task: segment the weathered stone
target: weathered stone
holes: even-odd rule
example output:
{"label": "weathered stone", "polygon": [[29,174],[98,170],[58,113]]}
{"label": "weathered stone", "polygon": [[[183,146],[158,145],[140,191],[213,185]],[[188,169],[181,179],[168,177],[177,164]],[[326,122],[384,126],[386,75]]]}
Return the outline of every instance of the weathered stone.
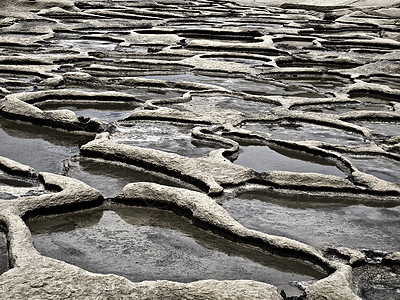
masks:
{"label": "weathered stone", "polygon": [[234,165],[230,162],[222,157],[216,158],[212,156],[201,158],[187,158],[176,154],[155,150],[119,144],[113,142],[104,137],[93,141],[81,147],[81,153],[85,156],[99,157],[105,159],[115,160],[135,165],[142,166],[171,175],[205,190],[211,194],[218,194],[222,192],[222,188],[220,184],[244,181],[252,177],[253,171],[244,167]]}
{"label": "weathered stone", "polygon": [[39,178],[43,181],[44,185],[50,188],[55,188],[61,191],[54,193],[41,195],[36,197],[25,197],[17,201],[15,205],[17,213],[22,216],[27,214],[29,215],[49,212],[51,213],[63,210],[67,207],[81,208],[87,206],[97,205],[102,202],[102,196],[99,191],[75,179],[44,172],[39,174]]}
{"label": "weathered stone", "polygon": [[400,264],[400,252],[394,252],[389,254],[388,254],[384,256],[384,261],[389,264]]}
{"label": "weathered stone", "polygon": [[97,104],[133,101],[137,101],[136,98],[130,95],[116,92],[94,93],[89,93],[80,91],[60,90],[49,90],[51,91],[28,93],[24,93],[9,95],[0,101],[0,114],[7,118],[17,119],[37,124],[73,131],[101,132],[107,127],[107,123],[91,117],[87,122],[81,122],[73,112],[69,110],[54,110],[44,111],[31,104],[50,102],[59,102],[64,104],[79,103],[87,104],[92,103]]}
{"label": "weathered stone", "polygon": [[275,300],[281,298],[276,288],[268,284],[251,281],[216,281],[210,280],[194,282],[189,284],[164,281],[133,283],[122,277],[114,275],[98,275],[90,273],[79,268],[57,260],[41,256],[37,252],[33,247],[29,230],[21,219],[16,215],[5,209],[0,215],[0,220],[7,226],[10,243],[10,253],[14,268],[0,275],[0,293],[4,299],[19,299],[28,297],[32,299],[52,299],[56,298],[63,299],[71,298],[100,299],[173,299],[177,297],[184,299],[267,299]]}
{"label": "weathered stone", "polygon": [[356,249],[351,249],[344,247],[337,247],[339,248],[329,249],[328,251],[338,255],[344,257],[349,260],[348,261],[349,265],[355,265],[362,264],[366,262],[366,258],[365,254],[360,251]]}
{"label": "weathered stone", "polygon": [[[81,147],[81,155],[99,157],[110,163],[117,161],[119,166],[131,164],[181,179],[186,186],[194,185],[211,195],[229,196],[228,190],[250,189],[254,186],[299,194],[340,195],[357,197],[356,204],[394,206],[399,204],[400,186],[359,170],[347,156],[361,154],[399,161],[400,143],[396,132],[400,117],[398,73],[400,69],[398,59],[400,44],[398,0],[372,1],[335,0],[331,2],[267,0],[221,2],[174,0],[147,1],[57,0],[2,0],[0,4],[0,74],[0,113],[3,118],[83,133],[88,136],[100,133],[93,141]],[[114,275],[96,275],[59,261],[41,256],[33,247],[30,233],[22,219],[37,214],[67,212],[101,204],[104,198],[97,190],[72,178],[42,172],[39,176],[45,186],[53,189],[51,193],[0,201],[0,223],[9,247],[11,269],[0,275],[0,296],[5,299],[59,299],[74,298],[99,299],[282,299],[276,288],[267,284],[250,281],[222,281],[206,280],[187,284],[164,281],[135,283]],[[351,267],[325,259],[322,250],[290,239],[249,230],[232,218],[215,200],[202,193],[152,184],[137,183],[127,185],[117,200],[135,205],[144,200],[169,204],[185,211],[198,224],[243,244],[248,244],[309,262],[328,271],[327,277],[312,284],[298,283],[308,299],[358,299],[351,287]],[[225,147],[210,152],[206,157],[194,158],[114,143],[107,138],[117,126],[145,120],[202,125],[193,129],[192,136],[195,140]],[[345,178],[329,175],[268,170],[261,173],[232,163],[246,144],[275,145],[329,160],[349,177]],[[319,125],[357,135],[360,145],[334,144],[310,138],[298,139],[272,138],[267,130],[261,134],[241,128],[254,121],[263,124],[301,126]],[[359,277],[372,297],[386,294],[371,290],[373,284],[396,286],[395,276],[386,270],[399,264],[398,251],[381,256],[385,265],[365,266],[366,274]],[[126,119],[111,124],[91,116],[78,116],[66,107],[77,104],[96,109],[112,103],[138,103]],[[6,172],[28,177],[36,177],[34,169],[0,157],[0,168]],[[354,268],[363,262],[365,255],[357,250],[339,246],[336,251]],[[379,133],[363,123],[371,121],[390,122],[392,132]],[[240,99],[233,105],[229,102],[212,103],[214,95]],[[57,110],[46,110],[39,107],[49,104]],[[70,167],[68,160],[62,162],[66,170]],[[374,275],[382,275],[378,281]]]}
{"label": "weathered stone", "polygon": [[190,213],[194,219],[200,221],[212,229],[216,229],[226,234],[231,235],[233,239],[238,239],[250,244],[260,240],[260,247],[266,246],[276,252],[280,253],[291,252],[306,256],[306,258],[321,264],[323,268],[330,269],[329,263],[323,258],[319,252],[301,243],[289,239],[266,235],[246,228],[233,219],[230,214],[213,200],[207,196],[201,193],[178,188],[167,187],[151,183],[141,183],[137,184],[130,184],[125,187],[122,194],[117,197],[118,201],[129,203],[130,199],[139,200],[147,199],[162,203],[166,202],[172,204],[185,211]]}
{"label": "weathered stone", "polygon": [[307,299],[314,299],[312,300],[323,299],[335,300],[344,299],[362,299],[356,296],[352,290],[352,280],[351,267],[347,266],[342,266],[341,268],[331,275],[306,288]]}
{"label": "weathered stone", "polygon": [[30,167],[14,161],[9,159],[5,157],[0,157],[0,169],[6,170],[8,173],[22,175],[28,177],[32,177],[36,176],[35,170],[34,169]]}
{"label": "weathered stone", "polygon": [[359,299],[351,290],[351,268],[340,264],[332,265],[322,257],[320,253],[301,243],[281,237],[271,236],[247,229],[234,220],[225,210],[218,205],[210,198],[200,193],[177,188],[168,188],[154,184],[132,184],[125,186],[123,193],[116,199],[128,203],[133,200],[149,200],[164,203],[170,203],[186,211],[190,211],[194,219],[198,220],[210,227],[224,232],[236,240],[238,239],[245,243],[251,243],[252,240],[260,240],[259,247],[265,247],[270,250],[273,249],[279,253],[291,253],[304,258],[318,264],[325,264],[328,268],[337,268],[334,273],[312,285],[306,289],[307,295],[316,299],[322,295],[327,295],[328,299]]}

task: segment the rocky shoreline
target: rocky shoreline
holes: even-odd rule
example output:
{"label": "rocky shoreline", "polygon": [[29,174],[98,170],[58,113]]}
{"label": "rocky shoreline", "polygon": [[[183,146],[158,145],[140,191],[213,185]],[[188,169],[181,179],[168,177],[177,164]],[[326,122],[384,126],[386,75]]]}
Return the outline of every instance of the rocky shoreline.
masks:
{"label": "rocky shoreline", "polygon": [[[399,82],[400,59],[399,1],[383,1],[378,6],[370,1],[332,1],[326,5],[315,5],[314,1],[175,1],[59,0],[9,1],[0,3],[0,135],[3,143],[0,147],[0,293],[4,299],[307,299],[398,299],[400,249],[367,249],[337,241],[325,248],[298,241],[291,226],[312,230],[314,225],[329,231],[330,208],[340,207],[345,215],[361,214],[359,207],[370,209],[370,214],[344,225],[374,235],[382,234],[384,248],[397,238],[397,232],[387,232],[399,222],[400,189]],[[161,210],[169,210],[187,219],[191,226],[214,234],[241,249],[252,249],[265,258],[276,254],[276,260],[319,275],[309,281],[292,281],[293,288],[275,286],[268,281],[199,279],[188,283],[160,280],[134,282],[121,275],[95,273],[44,254],[35,249],[35,237],[26,224],[38,217],[64,214],[115,205],[133,207],[147,206]],[[247,198],[239,196],[246,193],[265,204],[257,206],[257,220],[268,227],[248,227],[255,215],[241,211]],[[271,214],[282,214],[275,225],[267,222],[270,216],[260,211],[269,204]],[[285,207],[303,210],[306,222],[296,223],[295,213]],[[93,250],[80,250],[68,245],[59,251],[74,251],[83,257]],[[328,217],[323,222],[312,216],[320,206]],[[274,204],[272,194],[280,195]],[[309,232],[316,240],[316,232]]]}

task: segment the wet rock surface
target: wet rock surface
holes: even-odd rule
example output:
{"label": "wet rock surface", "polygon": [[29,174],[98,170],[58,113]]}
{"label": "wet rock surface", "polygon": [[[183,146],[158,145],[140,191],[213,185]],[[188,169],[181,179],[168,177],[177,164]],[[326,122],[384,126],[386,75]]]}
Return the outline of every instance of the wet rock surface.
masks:
{"label": "wet rock surface", "polygon": [[135,122],[124,122],[122,126],[117,127],[110,138],[114,141],[118,143],[137,146],[170,152],[190,157],[199,157],[204,156],[213,150],[219,148],[217,145],[215,145],[203,143],[193,138],[191,134],[194,126],[186,126],[183,124],[172,124],[169,122],[153,122],[137,121]]}
{"label": "wet rock surface", "polygon": [[4,200],[11,199],[15,199],[19,197],[32,196],[38,196],[46,193],[50,193],[50,190],[46,189],[39,181],[31,178],[25,178],[20,176],[10,175],[0,170],[0,199]]}
{"label": "wet rock surface", "polygon": [[[63,169],[63,162],[75,155],[79,154],[79,144],[83,144],[94,137],[84,135],[63,133],[59,131],[50,128],[42,129],[44,127],[27,124],[23,124],[6,120],[0,117],[0,134],[3,144],[0,151],[0,155],[31,166],[38,172],[44,171],[47,172],[60,173]],[[58,137],[63,134],[63,139]]]}
{"label": "wet rock surface", "polygon": [[[0,264],[0,291],[2,298],[169,299],[280,299],[294,297],[319,299],[399,299],[399,249],[400,161],[399,110],[400,38],[398,1],[333,1],[321,4],[314,1],[242,0],[220,2],[206,1],[167,1],[39,0],[33,1],[7,0],[0,3]],[[318,275],[299,272],[300,266],[318,271]],[[170,237],[176,238],[171,244],[161,246]],[[220,261],[225,261],[228,268],[220,268]]]}
{"label": "wet rock surface", "polygon": [[80,180],[97,189],[101,192],[103,196],[109,198],[116,197],[128,183],[137,182],[152,182],[169,186],[180,187],[184,187],[189,189],[198,190],[195,186],[191,186],[182,181],[160,173],[138,167],[130,166],[122,163],[110,165],[108,162],[98,159],[80,157],[69,161],[68,162],[68,176]]}
{"label": "wet rock surface", "polygon": [[177,216],[170,212],[152,208],[113,206],[111,207],[52,217],[43,217],[29,220],[28,225],[32,233],[35,247],[44,255],[63,260],[95,273],[112,273],[121,275],[135,282],[147,280],[169,280],[179,282],[189,282],[206,279],[225,280],[245,279],[271,283],[290,294],[296,295],[301,293],[292,282],[299,281],[308,281],[323,278],[325,274],[316,269],[309,268],[306,264],[302,265],[300,261],[288,261],[277,256],[269,255],[254,248],[241,246],[195,227],[185,218]]}

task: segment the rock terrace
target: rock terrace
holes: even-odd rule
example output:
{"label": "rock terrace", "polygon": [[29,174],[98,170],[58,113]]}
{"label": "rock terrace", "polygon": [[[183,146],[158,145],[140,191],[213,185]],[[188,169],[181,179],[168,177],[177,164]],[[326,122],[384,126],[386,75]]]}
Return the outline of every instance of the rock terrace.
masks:
{"label": "rock terrace", "polygon": [[[0,245],[0,294],[3,299],[358,299],[400,299],[400,261],[398,228],[400,223],[400,30],[399,26],[400,4],[396,1],[337,1],[316,5],[314,1],[255,1],[162,0],[158,1],[80,0],[7,0],[0,3]],[[218,266],[218,258],[232,268],[230,275],[216,275],[206,270]],[[165,242],[170,236],[178,241],[163,247],[164,253],[156,241]],[[130,264],[118,262],[118,251],[122,251]],[[184,258],[174,259],[182,249],[191,249]],[[150,256],[150,265],[140,264]],[[186,268],[194,272],[185,277]],[[106,263],[115,260],[113,269]]]}

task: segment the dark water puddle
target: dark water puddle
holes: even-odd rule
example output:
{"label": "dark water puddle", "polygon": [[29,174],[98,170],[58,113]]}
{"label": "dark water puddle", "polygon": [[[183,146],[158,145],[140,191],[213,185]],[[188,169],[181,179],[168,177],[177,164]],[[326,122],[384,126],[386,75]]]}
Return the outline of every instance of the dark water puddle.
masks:
{"label": "dark water puddle", "polygon": [[[154,87],[138,86],[132,87],[129,85],[125,85],[121,84],[117,86],[115,85],[108,85],[104,84],[103,86],[92,85],[91,86],[89,82],[86,86],[82,83],[80,86],[76,86],[67,83],[65,90],[69,90],[86,92],[93,93],[102,93],[112,91],[123,93],[134,96],[137,101],[125,102],[126,108],[132,108],[131,105],[135,107],[143,102],[148,100],[159,99],[166,99],[182,97],[183,93],[172,89]],[[74,105],[76,105],[78,101],[74,101]],[[122,102],[118,102],[117,106]]]}
{"label": "dark water puddle", "polygon": [[358,122],[357,126],[358,125],[371,129],[374,133],[386,136],[400,136],[400,123],[380,122],[372,122],[366,121],[364,122]]}
{"label": "dark water puddle", "polygon": [[7,237],[6,233],[1,230],[0,231],[0,274],[4,273],[5,272],[9,269],[9,261],[8,252]]}
{"label": "dark water puddle", "polygon": [[300,141],[313,140],[336,145],[346,145],[350,146],[355,145],[366,144],[367,142],[364,138],[353,133],[323,126],[307,124],[296,124],[292,123],[280,124],[256,124],[248,123],[247,125],[243,125],[242,128],[255,132],[268,138],[292,141]]}
{"label": "dark water puddle", "polygon": [[183,34],[180,36],[187,38],[194,41],[203,42],[207,44],[210,41],[215,42],[228,43],[232,44],[253,43],[258,43],[264,41],[260,39],[247,38],[229,37],[225,37],[214,35],[201,35],[199,36],[187,34]]}
{"label": "dark water puddle", "polygon": [[320,67],[330,69],[350,69],[359,66],[359,64],[355,63],[335,62],[334,60],[328,61],[321,60],[321,61],[312,60],[308,60],[305,58],[294,58],[288,59],[287,58],[280,60],[276,61],[278,67],[285,68],[291,68],[295,67],[306,68],[311,68]]}
{"label": "dark water puddle", "polygon": [[298,40],[287,38],[281,38],[279,39],[273,39],[274,43],[274,44],[277,48],[288,49],[298,49],[314,47],[316,46],[313,44],[313,40],[309,39],[308,40],[306,39],[303,40],[299,39]]}
{"label": "dark water puddle", "polygon": [[232,62],[241,64],[248,65],[255,67],[258,67],[265,66],[265,61],[259,60],[253,58],[249,58],[229,56],[225,56],[221,55],[222,56],[210,55],[204,55],[201,57],[206,58],[207,58],[211,60],[226,62]]}
{"label": "dark water puddle", "polygon": [[191,101],[188,102],[169,105],[168,106],[179,110],[194,111],[192,112],[202,111],[219,110],[217,111],[226,110],[235,110],[244,113],[258,113],[256,112],[266,113],[271,112],[276,105],[266,103],[247,100],[240,98],[231,96],[219,95],[193,95]]}
{"label": "dark water puddle", "polygon": [[387,181],[396,183],[400,184],[400,162],[385,158],[381,157],[367,156],[354,155],[350,155],[346,157],[361,171],[365,173],[373,175],[379,178]]}
{"label": "dark water puddle", "polygon": [[45,49],[37,45],[26,45],[28,46],[22,45],[17,45],[17,44],[4,47],[4,46],[0,44],[0,50],[3,55],[5,55],[10,56],[19,54],[20,55],[25,55],[29,53],[30,54],[33,52],[38,53],[45,50]]}
{"label": "dark water puddle", "polygon": [[104,197],[110,198],[115,197],[122,192],[122,190],[128,183],[139,182],[153,182],[159,184],[176,187],[191,188],[188,184],[185,184],[177,179],[143,169],[134,167],[132,166],[128,167],[121,164],[112,164],[98,160],[94,160],[89,158],[79,157],[81,158],[69,161],[69,170],[68,175],[84,182],[100,191]]}
{"label": "dark water puddle", "polygon": [[227,43],[255,43],[264,41],[258,37],[262,35],[257,32],[249,33],[251,32],[245,33],[247,32],[238,33],[233,31],[229,32],[221,28],[219,32],[198,29],[192,28],[194,29],[180,29],[178,35],[186,38],[191,40],[202,41],[209,41]]}
{"label": "dark water puddle", "polygon": [[219,20],[215,18],[216,19],[209,18],[208,17],[206,21],[203,17],[202,20],[196,20],[193,15],[191,18],[184,21],[180,19],[173,20],[175,19],[173,19],[168,21],[168,26],[171,28],[180,28],[183,26],[190,26],[190,28],[201,28],[199,29],[208,28],[215,28],[217,22],[221,27],[223,23]]}
{"label": "dark water puddle", "polygon": [[29,196],[36,196],[41,195],[48,192],[42,184],[38,180],[34,179],[11,175],[4,172],[0,170],[0,199],[3,200],[15,199],[20,197]]}
{"label": "dark water puddle", "polygon": [[66,49],[76,49],[80,51],[88,51],[92,50],[101,51],[111,51],[115,49],[119,42],[114,42],[106,40],[99,38],[94,38],[82,37],[82,33],[72,33],[74,34],[66,33],[56,33],[53,39],[50,39],[47,41],[55,45],[62,45]]}
{"label": "dark water puddle", "polygon": [[390,103],[390,100],[380,99],[379,97],[375,97],[366,95],[362,95],[358,96],[354,96],[350,98],[357,100],[361,102],[360,105],[356,106],[355,105],[355,109],[360,110],[382,111],[393,111],[393,107]]}
{"label": "dark water puddle", "polygon": [[73,105],[64,105],[61,103],[44,103],[40,105],[36,105],[43,110],[67,109],[68,110],[74,111],[77,116],[78,117],[82,116],[86,118],[97,118],[104,121],[108,122],[112,122],[122,120],[132,114],[134,110],[141,106],[137,103],[128,102],[122,103],[123,102],[115,103],[95,103],[91,104],[89,103],[81,104],[76,101],[77,103]]}
{"label": "dark water puddle", "polygon": [[332,91],[341,91],[351,82],[344,79],[332,77],[324,78],[325,77],[321,74],[319,77],[314,75],[315,76],[295,76],[285,75],[290,78],[286,79],[287,78],[280,79],[280,81],[287,85],[298,86],[298,88],[303,88],[316,89],[320,94],[327,93],[332,93]]}
{"label": "dark water puddle", "polygon": [[375,75],[377,76],[371,76],[368,78],[362,78],[363,81],[372,83],[376,84],[380,84],[388,86],[394,89],[400,89],[400,82],[399,77],[392,76],[394,77],[386,76],[381,76]]}
{"label": "dark water puddle", "polygon": [[117,89],[115,90],[122,92],[133,95],[134,96],[139,100],[144,101],[158,99],[156,100],[162,99],[166,99],[177,98],[183,96],[183,92],[177,91],[173,89],[164,88],[150,87],[142,86],[144,87],[136,87],[132,88],[128,85],[123,87],[121,90]]}
{"label": "dark water puddle", "polygon": [[182,124],[175,124],[164,122],[141,121],[129,123],[129,126],[118,126],[116,131],[111,135],[111,139],[115,142],[129,145],[155,149],[179,154],[184,156],[193,157],[199,157],[207,155],[211,151],[219,147],[216,143],[215,148],[210,144],[202,144],[191,137],[191,133],[194,126]]}
{"label": "dark water puddle", "polygon": [[212,102],[209,104],[215,103],[215,108],[219,110],[235,110],[244,113],[251,113],[260,112],[264,113],[271,112],[272,109],[276,107],[275,105],[267,103],[245,100],[241,98],[230,97],[228,96],[211,96],[206,97],[198,96],[194,96],[192,101],[200,100]]}
{"label": "dark water puddle", "polygon": [[400,299],[400,267],[395,265],[393,266],[385,266],[381,264],[369,264],[365,266],[359,267],[353,269],[353,281],[356,294],[364,300],[374,300],[379,299],[392,300],[396,300]]}
{"label": "dark water puddle", "polygon": [[7,72],[1,69],[0,74],[2,75],[1,77],[3,80],[10,81],[10,84],[21,85],[25,85],[30,84],[30,85],[39,83],[42,79],[40,76],[33,74],[28,74],[18,73],[17,71],[13,71]]}
{"label": "dark water puddle", "polygon": [[[179,74],[187,72],[190,68],[178,65],[174,65],[146,64],[144,60],[139,61],[141,62],[127,62],[118,64],[114,62],[108,62],[100,64],[92,65],[82,69],[93,76],[101,76],[110,78],[115,77],[142,77],[145,73],[147,78],[152,78],[151,76],[157,77],[158,76],[164,76],[164,74],[168,74],[168,76],[172,76],[175,74]],[[108,68],[110,64],[115,68]]]}
{"label": "dark water puddle", "polygon": [[311,172],[312,173],[318,173],[343,177],[347,176],[342,172],[331,162],[324,158],[298,151],[290,150],[282,148],[276,148],[272,149],[267,146],[241,146],[242,151],[234,162],[234,163],[251,168],[258,172],[263,172],[272,170],[287,171],[305,173]]}
{"label": "dark water puddle", "polygon": [[[223,22],[222,27],[239,27],[244,29],[245,28],[250,30],[254,29],[259,30],[264,30],[268,28],[272,30],[281,29],[282,25],[285,21],[283,21],[271,19],[266,23],[260,22],[260,16],[255,17],[251,18],[247,18],[246,22],[242,16],[239,20],[233,20],[233,19],[229,21],[227,20]],[[247,23],[242,23],[245,22]]]}
{"label": "dark water puddle", "polygon": [[0,185],[6,185],[20,187],[32,187],[33,185],[31,181],[32,180],[24,180],[15,176],[9,175],[0,170]]}
{"label": "dark water puddle", "polygon": [[[243,92],[256,95],[276,95],[305,96],[309,96],[322,97],[314,93],[307,88],[305,89],[299,86],[291,86],[287,88],[286,86],[272,83],[271,79],[260,82],[242,78],[227,77],[213,76],[194,74],[189,72],[185,74],[170,75],[144,76],[147,78],[176,82],[193,82],[218,86],[234,91]],[[288,86],[291,84],[288,81]]]}
{"label": "dark water puddle", "polygon": [[6,74],[4,70],[0,71],[1,81],[1,87],[5,88],[13,93],[26,92],[32,91],[35,88],[39,89],[43,88],[42,78],[36,75],[23,74],[19,74],[16,72],[7,73]]}
{"label": "dark water puddle", "polygon": [[128,47],[120,47],[120,46],[115,49],[119,52],[137,53],[148,53],[148,51],[149,47],[140,45],[131,45]]}
{"label": "dark water puddle", "polygon": [[351,99],[354,99],[369,102],[377,103],[386,104],[390,105],[391,102],[399,102],[398,97],[395,93],[392,94],[388,92],[383,92],[376,90],[365,90],[361,89],[359,90],[352,90],[348,91],[348,94]]}
{"label": "dark water puddle", "polygon": [[[26,32],[9,32],[5,31],[7,32],[2,32],[2,36],[5,42],[6,41],[13,40],[17,41],[26,40],[28,41],[33,38],[38,37],[42,35],[47,35],[44,33]],[[29,25],[32,26],[32,24]],[[44,25],[43,23],[42,26]]]}
{"label": "dark water puddle", "polygon": [[362,249],[396,251],[400,242],[399,230],[400,206],[391,208],[377,207],[370,207],[355,204],[355,199],[332,198],[301,195],[287,195],[264,191],[259,191],[242,194],[222,204],[225,209],[237,220],[248,228],[271,234],[288,237],[319,248],[335,247],[339,246]]}
{"label": "dark water puddle", "polygon": [[147,280],[168,280],[180,282],[188,282],[206,279],[226,280],[247,279],[267,282],[293,293],[299,293],[290,283],[296,280],[306,280],[325,277],[324,273],[297,260],[272,255],[252,247],[243,246],[193,226],[190,221],[171,212],[147,207],[130,207],[113,205],[112,208],[101,208],[47,217],[38,217],[27,221],[27,223],[32,232],[35,247],[44,255],[65,261],[93,272],[104,273],[112,273],[124,276],[135,282]]}
{"label": "dark water puddle", "polygon": [[397,46],[390,43],[372,43],[367,41],[363,41],[358,38],[355,40],[338,38],[334,37],[327,40],[320,41],[322,45],[325,49],[333,50],[339,49],[345,51],[352,51],[356,50],[361,51],[369,51],[367,52],[374,51],[378,53],[382,51],[387,52],[393,51]]}
{"label": "dark water puddle", "polygon": [[[348,39],[352,36],[357,36],[357,38],[364,35],[367,31],[370,35],[375,32],[376,32],[376,28],[371,28],[369,27],[361,29],[361,28],[357,26],[341,27],[343,28],[333,27],[329,26],[329,24],[318,24],[311,26],[315,29],[312,32],[314,37],[316,35],[330,40],[331,42],[336,41],[340,42],[339,38],[343,37],[344,40]],[[337,49],[332,49],[335,50]]]}
{"label": "dark water puddle", "polygon": [[330,113],[339,114],[354,111],[361,111],[365,110],[370,111],[392,111],[393,107],[385,103],[381,103],[374,101],[370,101],[374,99],[358,98],[356,99],[363,101],[359,103],[335,103],[319,105],[312,105],[296,106],[295,109],[304,111],[309,112],[326,113]]}
{"label": "dark water puddle", "polygon": [[2,142],[0,146],[0,155],[30,166],[34,168],[37,172],[46,172],[59,173],[62,169],[62,161],[80,153],[78,145],[84,144],[94,138],[56,130],[46,127],[20,123],[7,120],[0,117],[0,139]]}

